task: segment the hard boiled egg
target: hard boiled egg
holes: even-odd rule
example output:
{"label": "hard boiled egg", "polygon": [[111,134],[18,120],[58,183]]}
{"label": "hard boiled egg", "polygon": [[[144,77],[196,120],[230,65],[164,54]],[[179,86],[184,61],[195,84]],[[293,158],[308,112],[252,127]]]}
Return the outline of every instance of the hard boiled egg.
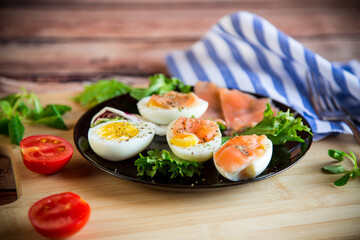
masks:
{"label": "hard boiled egg", "polygon": [[170,148],[175,155],[180,158],[186,160],[192,161],[203,162],[208,160],[212,157],[214,152],[220,147],[221,143],[221,133],[218,126],[215,122],[208,120],[203,120],[199,119],[191,118],[180,117],[179,119],[172,121],[169,125],[167,129],[166,137]]}
{"label": "hard boiled egg", "polygon": [[242,136],[237,136],[227,141],[219,150],[215,152],[213,157],[214,163],[219,173],[224,177],[230,180],[235,181],[243,180],[256,177],[263,172],[271,160],[273,148],[272,143],[265,135],[246,135]]}
{"label": "hard boiled egg", "polygon": [[[123,120],[121,119],[138,122],[142,121],[146,121],[143,117],[137,114],[128,113],[121,111],[121,110],[110,107],[104,107],[104,108],[100,110],[97,114],[95,114],[91,121],[91,126],[93,127],[103,122],[111,121],[116,120]],[[166,126],[154,124],[155,130],[155,134],[161,136],[165,136],[166,134]]]}
{"label": "hard boiled egg", "polygon": [[134,156],[145,149],[151,142],[155,134],[154,125],[151,123],[143,121],[136,121],[119,120],[115,121],[111,121],[99,124],[94,127],[89,129],[88,134],[88,138],[90,146],[95,153],[106,160],[115,161],[123,160]]}
{"label": "hard boiled egg", "polygon": [[193,93],[181,93],[172,91],[162,95],[155,95],[143,98],[137,104],[138,109],[140,113],[145,119],[150,121],[156,124],[164,125],[168,125],[172,121],[182,116],[185,117],[193,117],[197,118],[204,114],[208,107],[208,102],[199,98]]}

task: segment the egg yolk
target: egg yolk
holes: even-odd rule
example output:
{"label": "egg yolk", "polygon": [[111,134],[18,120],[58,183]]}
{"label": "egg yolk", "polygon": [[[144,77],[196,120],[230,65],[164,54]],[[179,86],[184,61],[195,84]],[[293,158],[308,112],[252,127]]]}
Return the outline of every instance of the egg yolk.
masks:
{"label": "egg yolk", "polygon": [[116,123],[111,123],[104,126],[100,128],[96,131],[98,135],[99,135],[105,139],[110,140],[127,140],[137,135],[139,132],[138,128],[134,125],[130,123],[126,122],[114,122]]}
{"label": "egg yolk", "polygon": [[195,134],[189,133],[180,133],[182,134],[175,135],[170,141],[170,143],[179,147],[188,147],[193,146],[199,143],[199,139]]}

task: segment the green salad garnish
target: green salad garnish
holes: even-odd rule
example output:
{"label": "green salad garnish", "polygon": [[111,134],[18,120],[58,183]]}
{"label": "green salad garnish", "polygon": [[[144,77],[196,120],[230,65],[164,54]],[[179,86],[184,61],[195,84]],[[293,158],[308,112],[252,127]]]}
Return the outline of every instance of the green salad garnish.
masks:
{"label": "green salad garnish", "polygon": [[89,108],[111,98],[122,95],[127,94],[138,100],[151,95],[156,94],[161,95],[170,91],[175,90],[187,93],[191,91],[191,86],[185,85],[180,79],[173,77],[168,78],[163,74],[156,74],[149,77],[150,82],[148,88],[135,88],[130,86],[126,84],[113,79],[111,80],[106,79],[100,80],[96,83],[86,86],[85,87],[84,91],[75,97],[74,96],[74,100],[78,102],[82,105]]}
{"label": "green salad garnish", "polygon": [[175,178],[179,176],[184,177],[191,177],[196,174],[200,176],[203,165],[195,161],[189,161],[183,160],[174,155],[171,151],[163,150],[151,150],[147,152],[147,156],[143,156],[142,154],[139,154],[140,158],[135,161],[135,165],[138,171],[138,176],[146,176],[153,177],[158,174],[165,176],[170,175],[170,178]]}
{"label": "green salad garnish", "polygon": [[328,155],[339,162],[341,162],[346,158],[348,158],[351,162],[353,164],[353,168],[350,170],[345,169],[343,165],[331,165],[323,167],[323,170],[328,173],[335,174],[340,174],[345,173],[343,176],[334,182],[334,185],[338,186],[342,186],[346,184],[350,178],[355,178],[360,177],[360,169],[357,164],[357,160],[355,154],[351,151],[349,151],[349,154],[339,150],[329,149],[328,151]]}
{"label": "green salad garnish", "polygon": [[275,115],[274,114],[269,103],[267,103],[266,108],[264,112],[264,117],[262,121],[257,124],[253,127],[248,129],[243,133],[238,135],[249,135],[254,134],[261,135],[265,135],[271,140],[274,145],[278,145],[286,143],[287,141],[291,141],[304,142],[304,140],[298,135],[298,131],[303,131],[307,132],[312,135],[311,128],[303,124],[302,118],[298,117],[296,119],[289,109],[286,112],[280,111]]}
{"label": "green salad garnish", "polygon": [[61,116],[66,112],[71,110],[71,107],[64,105],[54,104],[50,104],[43,107],[35,93],[28,93],[24,88],[21,93],[10,94],[5,97],[0,99],[0,134],[4,134],[10,137],[11,142],[18,145],[23,138],[25,128],[23,123],[47,125],[51,127],[65,130],[67,128]]}

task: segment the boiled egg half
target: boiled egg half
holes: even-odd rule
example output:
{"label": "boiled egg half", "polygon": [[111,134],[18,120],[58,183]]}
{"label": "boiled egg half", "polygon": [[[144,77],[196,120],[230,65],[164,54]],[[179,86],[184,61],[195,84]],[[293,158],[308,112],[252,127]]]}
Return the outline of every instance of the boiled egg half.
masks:
{"label": "boiled egg half", "polygon": [[171,122],[168,126],[166,136],[168,144],[173,153],[178,157],[182,159],[192,161],[203,162],[208,160],[212,157],[214,152],[220,147],[221,143],[221,133],[218,126],[215,122],[208,120],[203,120],[194,118],[190,118],[180,117],[180,118]]}
{"label": "boiled egg half", "polygon": [[164,125],[168,125],[172,121],[182,116],[185,117],[193,117],[197,118],[204,114],[208,107],[208,102],[199,98],[193,93],[180,93],[175,91],[171,91],[163,95],[154,95],[141,99],[137,104],[138,109],[140,114],[147,120],[152,122],[156,124]]}
{"label": "boiled egg half", "polygon": [[273,150],[272,142],[264,135],[245,135],[243,136],[237,136],[228,140],[219,150],[215,152],[213,157],[214,163],[219,173],[224,177],[232,181],[238,181],[257,177],[257,176],[263,172],[268,165],[271,159]]}
{"label": "boiled egg half", "polygon": [[106,160],[115,161],[123,160],[134,156],[145,149],[151,142],[155,133],[154,124],[143,121],[138,121],[118,120],[116,121],[111,121],[99,124],[94,127],[89,129],[88,134],[88,138],[90,146],[95,153]]}

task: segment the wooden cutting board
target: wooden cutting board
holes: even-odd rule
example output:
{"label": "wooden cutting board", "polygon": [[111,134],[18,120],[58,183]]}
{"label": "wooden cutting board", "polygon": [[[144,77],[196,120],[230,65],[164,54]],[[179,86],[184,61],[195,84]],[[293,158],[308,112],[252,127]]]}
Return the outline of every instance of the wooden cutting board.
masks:
{"label": "wooden cutting board", "polygon": [[[0,135],[0,155],[9,156],[13,165],[19,199],[11,204],[0,206],[0,239],[43,239],[32,227],[27,216],[27,211],[35,201],[52,194],[70,191],[79,195],[89,203],[92,209],[90,220],[82,230],[72,237],[72,239],[239,239],[360,239],[360,179],[351,180],[345,187],[335,187],[333,183],[339,176],[325,174],[321,171],[322,167],[333,162],[327,155],[327,149],[332,148],[345,151],[352,150],[360,159],[360,148],[352,136],[341,135],[314,143],[303,159],[293,167],[282,173],[266,180],[244,185],[208,191],[197,191],[179,192],[156,189],[109,175],[90,164],[75,150],[72,159],[66,167],[54,175],[44,176],[29,171],[22,162],[18,146],[12,145],[7,137]],[[42,126],[26,125],[25,136],[37,134],[53,134],[67,139],[74,145],[72,136],[75,123],[86,110],[70,100],[76,94],[69,91],[39,95],[43,104],[52,103],[66,104],[72,106],[73,110],[65,115],[64,119],[69,128],[66,132]]]}

